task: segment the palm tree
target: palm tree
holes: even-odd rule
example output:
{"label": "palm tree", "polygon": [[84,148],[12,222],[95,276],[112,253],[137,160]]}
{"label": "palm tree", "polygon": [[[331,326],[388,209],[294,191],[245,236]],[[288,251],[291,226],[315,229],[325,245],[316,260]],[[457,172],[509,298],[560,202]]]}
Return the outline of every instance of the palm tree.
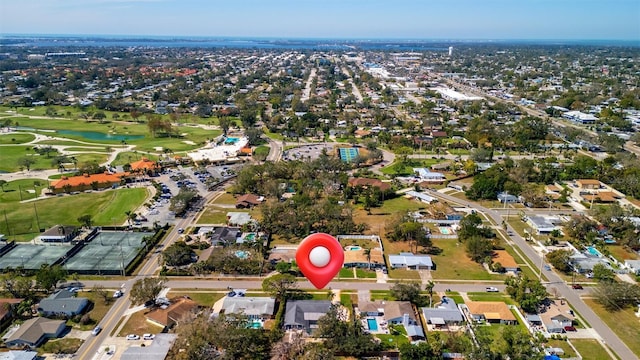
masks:
{"label": "palm tree", "polygon": [[365,249],[364,251],[364,255],[366,256],[368,264],[368,269],[370,270],[371,253],[371,249]]}
{"label": "palm tree", "polygon": [[429,294],[430,303],[430,307],[432,306],[432,302],[433,292],[435,285],[436,284],[432,281],[430,279],[426,285],[425,284],[425,289]]}

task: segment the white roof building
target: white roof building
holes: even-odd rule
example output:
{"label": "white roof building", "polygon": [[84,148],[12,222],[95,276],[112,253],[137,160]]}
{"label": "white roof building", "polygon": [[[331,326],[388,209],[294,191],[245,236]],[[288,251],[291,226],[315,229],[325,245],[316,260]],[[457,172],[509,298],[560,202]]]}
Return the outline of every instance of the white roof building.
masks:
{"label": "white roof building", "polygon": [[433,263],[430,256],[424,255],[415,255],[412,253],[401,253],[397,255],[389,255],[389,261],[391,268],[423,269],[433,269]]}

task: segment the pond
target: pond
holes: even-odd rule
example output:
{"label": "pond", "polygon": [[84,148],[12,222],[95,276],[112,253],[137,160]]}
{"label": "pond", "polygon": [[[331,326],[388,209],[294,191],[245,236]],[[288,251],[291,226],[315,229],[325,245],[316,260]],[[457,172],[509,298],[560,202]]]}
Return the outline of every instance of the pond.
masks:
{"label": "pond", "polygon": [[125,135],[109,134],[100,132],[88,131],[62,130],[58,130],[57,133],[64,135],[73,135],[82,137],[86,139],[92,140],[103,141],[126,141],[140,139],[144,138],[144,135]]}

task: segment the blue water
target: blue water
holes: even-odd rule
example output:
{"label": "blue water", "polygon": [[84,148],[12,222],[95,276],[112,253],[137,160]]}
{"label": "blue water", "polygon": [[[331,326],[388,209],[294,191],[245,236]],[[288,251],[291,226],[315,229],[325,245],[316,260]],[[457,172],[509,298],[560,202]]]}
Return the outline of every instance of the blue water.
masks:
{"label": "blue water", "polygon": [[235,256],[241,259],[247,259],[249,257],[249,253],[247,251],[239,250],[235,252]]}
{"label": "blue water", "polygon": [[134,140],[144,138],[144,135],[120,135],[108,134],[99,132],[87,131],[63,130],[58,130],[57,133],[65,135],[73,135],[82,137],[86,139],[92,140],[103,141],[123,141]]}
{"label": "blue water", "polygon": [[239,138],[231,137],[229,137],[225,140],[225,144],[234,144],[239,141]]}
{"label": "blue water", "polygon": [[588,250],[589,254],[600,257],[601,255],[601,254],[596,248],[592,247],[587,247],[587,252]]}
{"label": "blue water", "polygon": [[377,321],[374,319],[367,319],[367,322],[369,330],[376,331],[378,330]]}

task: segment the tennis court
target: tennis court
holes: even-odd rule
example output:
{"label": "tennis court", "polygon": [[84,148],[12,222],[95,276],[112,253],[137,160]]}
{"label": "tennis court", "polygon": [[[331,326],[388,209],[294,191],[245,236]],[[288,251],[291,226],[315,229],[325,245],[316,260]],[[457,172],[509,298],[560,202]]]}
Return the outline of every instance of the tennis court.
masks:
{"label": "tennis court", "polygon": [[342,161],[346,162],[350,162],[354,159],[359,155],[358,149],[356,148],[339,148],[339,155]]}
{"label": "tennis court", "polygon": [[21,266],[25,269],[30,270],[39,270],[42,264],[53,264],[65,255],[72,247],[71,245],[52,245],[48,244],[44,245],[24,244],[18,244],[12,249],[0,258],[0,269],[16,268]]}
{"label": "tennis court", "polygon": [[154,233],[146,232],[131,232],[101,231],[77,253],[68,259],[65,266],[69,272],[106,274],[118,274],[122,272],[135,257],[144,246],[142,239],[146,236],[152,236]]}

